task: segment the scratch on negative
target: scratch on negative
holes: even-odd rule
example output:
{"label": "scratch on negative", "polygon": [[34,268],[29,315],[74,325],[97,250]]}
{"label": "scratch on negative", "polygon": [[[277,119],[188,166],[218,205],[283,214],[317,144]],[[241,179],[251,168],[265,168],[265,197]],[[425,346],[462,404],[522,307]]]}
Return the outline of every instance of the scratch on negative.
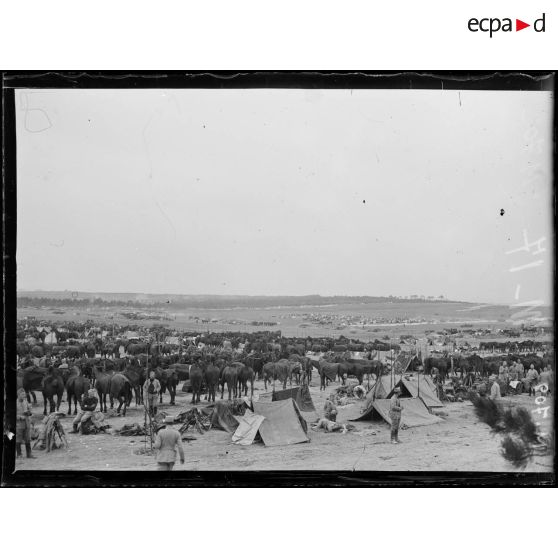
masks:
{"label": "scratch on negative", "polygon": [[176,230],[171,220],[170,219],[163,210],[157,201],[158,200],[154,200],[157,206],[161,213],[168,222],[172,228],[174,233],[175,239],[177,235]]}
{"label": "scratch on negative", "polygon": [[358,463],[364,454],[366,449],[366,445],[364,445],[362,451],[361,455],[358,457],[354,464],[352,468],[352,472],[354,472]]}

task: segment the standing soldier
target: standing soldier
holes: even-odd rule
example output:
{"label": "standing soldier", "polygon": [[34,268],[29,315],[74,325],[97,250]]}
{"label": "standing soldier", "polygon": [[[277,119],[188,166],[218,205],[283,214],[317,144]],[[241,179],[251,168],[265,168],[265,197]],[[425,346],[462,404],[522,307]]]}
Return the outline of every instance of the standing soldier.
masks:
{"label": "standing soldier", "polygon": [[159,396],[161,389],[160,383],[155,376],[155,371],[152,370],[149,375],[149,379],[144,383],[143,390],[144,400],[147,404],[148,411],[151,416],[155,416],[157,413],[157,405]]}
{"label": "standing soldier", "polygon": [[515,368],[517,375],[517,379],[518,381],[522,381],[524,377],[524,367],[519,358],[518,357],[516,364],[515,363]]}
{"label": "standing soldier", "polygon": [[394,390],[394,394],[390,400],[390,404],[389,417],[391,421],[391,443],[396,444],[401,442],[398,439],[398,434],[401,418],[402,409],[400,401],[400,396],[401,390],[398,386]]}
{"label": "standing soldier", "polygon": [[490,392],[490,397],[493,401],[497,401],[501,399],[501,394],[500,385],[496,376],[492,376],[491,379],[493,381]]}
{"label": "standing soldier", "polygon": [[184,464],[185,460],[184,451],[180,434],[177,430],[170,428],[168,430],[164,425],[157,433],[156,439],[153,447],[157,450],[156,458],[158,465],[158,470],[163,471],[169,471],[173,469],[176,459],[176,451],[178,450],[180,457],[181,464]]}
{"label": "standing soldier", "polygon": [[539,374],[535,368],[534,364],[531,364],[529,370],[528,370],[525,378],[525,382],[529,391],[529,396],[536,395],[535,391],[535,387],[539,379]]}
{"label": "standing soldier", "polygon": [[30,406],[26,399],[26,393],[24,389],[20,388],[17,393],[16,416],[16,453],[17,457],[22,457],[21,443],[25,443],[26,453],[26,457],[33,459],[36,457],[32,455],[31,448],[31,429],[30,418],[32,414]]}

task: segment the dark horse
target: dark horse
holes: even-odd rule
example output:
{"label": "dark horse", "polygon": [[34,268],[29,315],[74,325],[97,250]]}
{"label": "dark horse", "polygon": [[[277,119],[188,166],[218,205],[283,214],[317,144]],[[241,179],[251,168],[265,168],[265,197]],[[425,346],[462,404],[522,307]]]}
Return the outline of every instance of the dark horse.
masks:
{"label": "dark horse", "polygon": [[122,411],[122,416],[126,416],[126,408],[130,405],[132,397],[132,387],[130,382],[126,376],[120,373],[117,373],[112,376],[110,383],[110,393],[111,409],[114,405],[114,399],[118,399],[119,405],[116,412],[120,415],[122,407],[124,407]]}
{"label": "dark horse", "polygon": [[134,392],[136,405],[141,405],[143,402],[143,385],[146,379],[146,375],[145,368],[137,365],[133,365],[131,366],[127,366],[122,373],[129,381]]}
{"label": "dark horse", "polygon": [[253,398],[254,388],[255,371],[251,367],[243,366],[240,370],[238,376],[238,394],[242,396],[242,392],[244,389],[244,395],[247,396],[248,388],[248,382],[251,386],[251,398]]}
{"label": "dark horse", "polygon": [[198,360],[198,361],[191,365],[189,375],[190,383],[192,390],[192,403],[195,404],[200,402],[200,397],[202,388],[202,384],[204,375],[204,363]]}
{"label": "dark horse", "polygon": [[[64,390],[64,382],[61,374],[59,370],[52,367],[49,367],[48,371],[43,380],[42,386],[42,390],[44,405],[44,415],[47,416],[47,400],[50,405],[50,413],[53,413],[59,410]],[[54,399],[55,395],[57,399],[55,404]]]}
{"label": "dark horse", "polygon": [[218,388],[221,369],[218,364],[218,362],[210,362],[206,367],[204,377],[208,392],[208,401],[211,402],[211,401],[215,402],[216,387]]}
{"label": "dark horse", "polygon": [[[95,382],[95,388],[99,396],[100,410],[102,412],[107,412],[107,408],[106,397],[110,394],[111,380],[111,374],[106,372],[101,371],[100,369],[93,365],[93,371]],[[111,403],[111,407],[113,406]]]}
{"label": "dark horse", "polygon": [[20,371],[21,377],[21,385],[26,393],[27,401],[31,404],[31,396],[33,400],[33,404],[37,404],[37,400],[34,391],[38,390],[42,390],[42,383],[47,372],[47,368],[40,368],[33,365],[27,367]]}
{"label": "dark horse", "polygon": [[155,370],[156,378],[160,383],[161,387],[160,394],[160,404],[164,403],[163,402],[163,394],[168,390],[170,397],[170,405],[175,405],[176,389],[178,382],[178,373],[173,369],[164,369],[158,368]]}
{"label": "dark horse", "polygon": [[74,414],[77,414],[77,407],[78,401],[81,405],[82,396],[90,389],[91,384],[89,379],[84,377],[81,373],[81,371],[77,366],[73,366],[71,374],[66,383],[66,389],[68,404],[68,414],[71,414],[72,400],[74,403]]}

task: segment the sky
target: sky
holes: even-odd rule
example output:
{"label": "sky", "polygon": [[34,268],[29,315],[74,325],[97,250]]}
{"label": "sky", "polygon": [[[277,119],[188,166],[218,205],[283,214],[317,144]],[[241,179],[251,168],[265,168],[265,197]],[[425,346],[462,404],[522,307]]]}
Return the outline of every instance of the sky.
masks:
{"label": "sky", "polygon": [[252,89],[248,90],[158,90],[17,90],[16,99],[18,233],[17,238],[18,290],[54,290],[188,294],[270,295],[431,295],[482,303],[526,304],[534,300],[552,304],[553,242],[551,203],[552,174],[551,155],[552,92],[489,91]]}

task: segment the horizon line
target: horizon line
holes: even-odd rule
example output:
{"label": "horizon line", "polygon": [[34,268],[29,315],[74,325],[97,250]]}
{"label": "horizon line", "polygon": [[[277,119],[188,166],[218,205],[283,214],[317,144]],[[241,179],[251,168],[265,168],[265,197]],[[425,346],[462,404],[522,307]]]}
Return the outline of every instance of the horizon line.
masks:
{"label": "horizon line", "polygon": [[[257,294],[253,295],[241,294],[181,293],[133,291],[82,291],[71,289],[56,290],[54,289],[17,289],[16,294],[28,292],[36,292],[69,293],[74,292],[88,294],[111,295],[148,295],[152,296],[205,297],[224,298],[228,297],[241,298],[301,298],[308,297],[331,298],[376,298],[412,300],[411,296],[416,296],[420,300],[428,302],[450,302],[468,304],[476,304],[480,308],[490,306],[513,306],[513,303],[497,302],[485,302],[449,299],[445,296],[441,300],[439,297],[427,298],[432,295],[350,295],[341,294],[329,295],[324,295],[316,293],[297,295],[275,294],[271,295]],[[545,304],[545,306],[551,306],[551,304]]]}

